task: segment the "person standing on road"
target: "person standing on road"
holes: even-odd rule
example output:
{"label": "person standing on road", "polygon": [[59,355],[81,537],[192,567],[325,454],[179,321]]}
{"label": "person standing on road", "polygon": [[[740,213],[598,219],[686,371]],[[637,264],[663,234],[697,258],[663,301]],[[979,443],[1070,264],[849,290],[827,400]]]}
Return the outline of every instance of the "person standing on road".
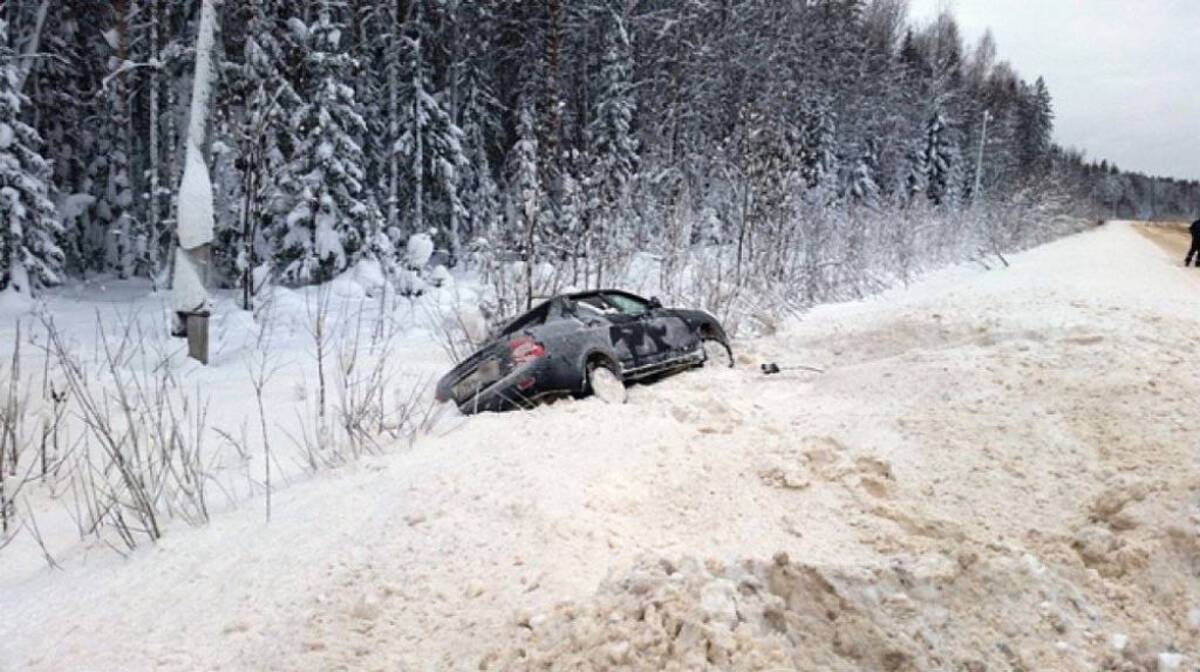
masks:
{"label": "person standing on road", "polygon": [[1200,218],[1190,225],[1191,241],[1191,245],[1188,253],[1185,259],[1184,267],[1190,266],[1194,258],[1196,267],[1200,267]]}

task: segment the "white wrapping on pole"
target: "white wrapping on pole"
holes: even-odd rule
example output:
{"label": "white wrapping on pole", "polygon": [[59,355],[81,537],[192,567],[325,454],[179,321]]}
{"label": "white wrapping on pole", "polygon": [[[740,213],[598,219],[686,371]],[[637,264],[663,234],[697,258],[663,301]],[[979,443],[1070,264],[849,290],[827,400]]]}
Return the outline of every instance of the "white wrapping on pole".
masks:
{"label": "white wrapping on pole", "polygon": [[[207,292],[209,248],[214,238],[214,217],[213,190],[203,151],[212,80],[212,54],[214,42],[216,14],[213,0],[203,0],[198,32],[188,132],[185,147],[186,154],[184,170],[177,195],[178,231],[179,247],[176,252],[172,291],[172,304],[177,317],[176,333],[184,332],[186,314],[205,314],[209,307]],[[207,357],[196,357],[204,362]]]}

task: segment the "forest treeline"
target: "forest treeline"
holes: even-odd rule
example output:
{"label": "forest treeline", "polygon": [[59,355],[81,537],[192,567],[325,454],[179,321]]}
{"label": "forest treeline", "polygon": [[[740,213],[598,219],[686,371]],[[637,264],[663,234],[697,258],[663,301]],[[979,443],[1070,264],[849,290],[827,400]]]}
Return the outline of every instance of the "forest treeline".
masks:
{"label": "forest treeline", "polygon": [[[899,255],[921,259],[925,238],[894,228],[934,221],[941,227],[992,226],[1017,203],[1088,217],[1176,217],[1200,210],[1200,184],[1129,173],[1054,144],[1052,95],[1041,78],[1029,82],[999,57],[991,35],[967,46],[949,13],[923,27],[910,24],[904,0],[558,0],[479,2],[460,0],[226,0],[220,2],[213,102],[206,154],[213,178],[217,235],[213,250],[214,282],[231,288],[269,281],[292,285],[325,281],[364,258],[403,274],[405,244],[413,234],[429,233],[447,266],[512,260],[570,268],[571,285],[601,284],[632,251],[675,252],[719,243],[730,250],[731,274],[802,274],[814,300],[827,265],[850,265],[880,236],[908,248]],[[7,1],[0,19],[0,286],[30,291],[87,273],[164,279],[173,239],[200,0]],[[1019,245],[1020,231],[998,246]]]}

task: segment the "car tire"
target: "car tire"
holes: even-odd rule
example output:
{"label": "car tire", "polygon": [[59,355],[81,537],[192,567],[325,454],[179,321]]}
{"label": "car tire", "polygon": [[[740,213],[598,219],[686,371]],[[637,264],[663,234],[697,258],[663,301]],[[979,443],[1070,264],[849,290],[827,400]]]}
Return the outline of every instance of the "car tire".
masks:
{"label": "car tire", "polygon": [[733,368],[735,363],[732,351],[728,344],[721,340],[713,338],[704,338],[701,343],[704,356],[703,366],[710,367],[708,366],[727,368]]}
{"label": "car tire", "polygon": [[624,404],[627,399],[627,391],[623,381],[611,363],[606,361],[593,361],[588,364],[587,379],[589,389],[592,394],[606,403],[615,404]]}

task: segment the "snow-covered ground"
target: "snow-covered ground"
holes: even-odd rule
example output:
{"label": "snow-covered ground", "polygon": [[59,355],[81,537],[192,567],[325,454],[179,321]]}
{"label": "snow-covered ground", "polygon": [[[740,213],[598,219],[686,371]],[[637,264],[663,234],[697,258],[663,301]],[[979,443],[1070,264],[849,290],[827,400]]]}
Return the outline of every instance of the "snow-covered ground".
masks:
{"label": "snow-covered ground", "polygon": [[[26,534],[0,553],[0,670],[385,669],[643,669],[960,669],[1117,670],[1194,669],[1200,658],[1200,270],[1189,269],[1125,223],[1116,223],[1014,256],[1006,269],[955,268],[863,302],[819,308],[771,337],[737,343],[738,368],[695,371],[631,391],[628,405],[612,406],[591,398],[518,413],[439,422],[431,433],[313,475],[296,468],[294,481],[273,493],[271,522],[265,522],[262,483],[254,479],[203,527],[172,522],[161,540],[123,558],[92,542],[56,554],[62,569],[47,569]],[[242,358],[257,342],[252,322],[225,333],[212,368],[180,366],[181,377],[214,391],[212,418],[246,417],[250,435],[258,419]],[[425,329],[398,327],[388,354],[414,379],[439,373],[447,360]],[[313,381],[281,372],[266,404],[276,423],[313,408]],[[64,332],[84,342],[97,306],[60,295],[50,305]],[[63,501],[36,490],[29,500],[48,539],[63,537]],[[280,357],[312,357],[305,327],[281,325],[273,350]],[[765,361],[822,366],[827,372],[762,376],[757,365]],[[8,317],[0,327],[0,362],[12,356]],[[110,311],[130,300],[133,290],[115,287]],[[252,453],[246,473],[260,473]],[[226,320],[249,319],[226,309]]]}

